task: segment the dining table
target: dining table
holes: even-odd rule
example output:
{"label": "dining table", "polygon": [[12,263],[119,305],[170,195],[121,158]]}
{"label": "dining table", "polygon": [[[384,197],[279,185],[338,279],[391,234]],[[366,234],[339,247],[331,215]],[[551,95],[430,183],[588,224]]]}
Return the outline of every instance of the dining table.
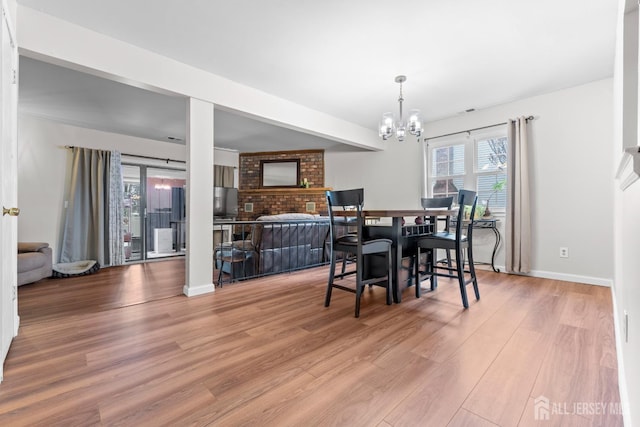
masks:
{"label": "dining table", "polygon": [[[367,224],[364,229],[367,237],[376,238],[376,237],[391,239],[392,243],[392,285],[394,302],[401,303],[402,291],[411,285],[412,271],[409,272],[409,277],[405,282],[400,279],[403,267],[402,258],[415,254],[417,241],[419,238],[433,233],[437,226],[437,218],[453,216],[458,213],[458,209],[433,208],[435,209],[375,209],[362,211],[365,218],[391,218],[391,225],[379,222],[374,224]],[[427,219],[421,224],[416,222],[417,217]],[[402,223],[405,217],[411,217],[411,222]]]}

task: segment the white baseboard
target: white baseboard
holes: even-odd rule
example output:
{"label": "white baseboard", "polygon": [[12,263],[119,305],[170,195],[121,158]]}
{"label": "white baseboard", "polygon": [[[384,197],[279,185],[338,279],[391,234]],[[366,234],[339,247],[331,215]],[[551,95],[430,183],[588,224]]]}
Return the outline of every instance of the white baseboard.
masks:
{"label": "white baseboard", "polygon": [[[578,275],[545,271],[537,270],[533,270],[529,273],[523,275],[535,277],[579,283],[593,285],[608,287],[612,287],[612,279]],[[500,269],[501,272],[505,272],[504,266],[496,266],[496,268]]]}
{"label": "white baseboard", "polygon": [[612,279],[577,275],[545,271],[534,270],[529,273],[529,275],[536,277],[580,283],[600,286],[611,287],[612,285]]}
{"label": "white baseboard", "polygon": [[185,285],[183,288],[183,292],[186,296],[190,297],[194,296],[203,295],[203,294],[215,292],[215,286],[212,282],[211,284],[206,284],[198,286],[193,286]]}

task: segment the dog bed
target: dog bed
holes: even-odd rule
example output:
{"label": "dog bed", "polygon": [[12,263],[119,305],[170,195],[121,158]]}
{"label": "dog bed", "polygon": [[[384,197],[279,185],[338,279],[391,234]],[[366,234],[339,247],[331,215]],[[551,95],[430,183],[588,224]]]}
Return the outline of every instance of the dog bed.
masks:
{"label": "dog bed", "polygon": [[69,263],[58,263],[53,266],[53,272],[52,276],[58,278],[63,278],[79,276],[85,275],[92,274],[98,271],[100,267],[99,263],[94,260],[82,260],[78,261]]}

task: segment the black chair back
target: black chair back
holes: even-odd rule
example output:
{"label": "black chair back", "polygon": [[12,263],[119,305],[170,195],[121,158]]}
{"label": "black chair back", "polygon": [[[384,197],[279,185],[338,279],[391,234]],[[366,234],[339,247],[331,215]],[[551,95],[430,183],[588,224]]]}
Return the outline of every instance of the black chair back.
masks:
{"label": "black chair back", "polygon": [[356,189],[336,191],[326,191],[328,201],[332,206],[336,207],[351,208],[356,207],[362,209],[364,201],[364,188]]}
{"label": "black chair back", "polygon": [[[364,202],[364,189],[358,189],[335,191],[326,191],[327,203],[330,221],[330,234],[332,243],[336,241],[339,237],[349,234],[349,227],[357,226],[356,232],[359,242],[361,238],[363,223],[362,211]],[[334,215],[334,210],[355,211],[356,216],[347,217]]]}
{"label": "black chair back", "polygon": [[[436,208],[451,209],[453,202],[454,196],[450,196],[448,197],[425,198],[421,198],[421,204],[424,209],[430,209]],[[448,216],[444,218],[438,218],[439,221],[444,222],[444,229],[449,232],[450,222],[450,217]],[[434,224],[434,227],[437,228],[437,224]],[[450,259],[450,255],[447,255],[447,258]],[[447,262],[450,264],[450,261]]]}
{"label": "black chair back", "polygon": [[454,197],[452,195],[448,197],[425,198],[421,198],[421,203],[423,208],[427,209],[432,208],[442,208],[451,209],[453,202]]}
{"label": "black chair back", "polygon": [[473,191],[461,189],[458,193],[458,201],[459,209],[456,224],[456,235],[461,236],[463,221],[465,218],[465,208],[470,205],[469,217],[469,221],[467,229],[467,239],[471,239],[473,221],[477,202],[477,193]]}

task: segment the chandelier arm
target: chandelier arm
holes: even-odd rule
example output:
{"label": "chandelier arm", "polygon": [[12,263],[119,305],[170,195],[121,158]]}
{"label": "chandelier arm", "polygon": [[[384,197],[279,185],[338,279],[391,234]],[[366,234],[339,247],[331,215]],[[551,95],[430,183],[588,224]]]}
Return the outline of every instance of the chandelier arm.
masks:
{"label": "chandelier arm", "polygon": [[398,100],[399,104],[399,123],[402,123],[403,121],[403,104],[404,98],[403,100],[402,86],[402,82],[400,82],[400,91]]}

